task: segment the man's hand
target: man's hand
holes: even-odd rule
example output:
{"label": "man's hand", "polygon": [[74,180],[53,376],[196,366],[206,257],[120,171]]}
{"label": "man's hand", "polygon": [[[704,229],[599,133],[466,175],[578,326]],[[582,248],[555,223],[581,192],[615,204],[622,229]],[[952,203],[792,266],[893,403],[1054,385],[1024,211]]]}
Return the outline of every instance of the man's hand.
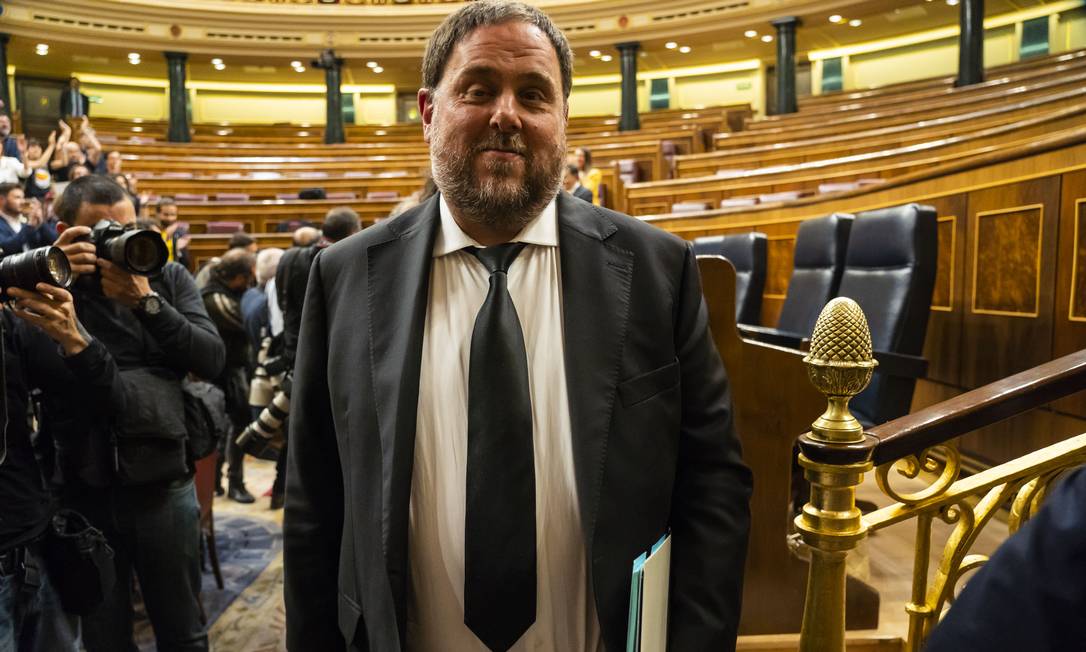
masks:
{"label": "man's hand", "polygon": [[55,145],[57,141],[57,134],[56,130],[52,130],[49,135],[48,140],[48,145]]}
{"label": "man's hand", "polygon": [[103,295],[131,309],[137,309],[140,299],[152,293],[147,277],[130,274],[107,260],[99,258],[96,262],[101,273]]}
{"label": "man's hand", "polygon": [[53,244],[63,250],[66,255],[75,278],[82,274],[94,274],[97,270],[96,263],[97,259],[95,245],[86,241],[75,241],[90,235],[91,228],[83,226],[67,227]]}
{"label": "man's hand", "polygon": [[28,147],[26,138],[24,134],[18,134],[16,138],[17,149],[20,155],[25,159]]}
{"label": "man's hand", "polygon": [[60,345],[68,356],[75,355],[83,351],[89,344],[78,323],[72,296],[67,290],[44,283],[38,283],[35,292],[14,287],[7,290],[8,295],[15,300],[12,310],[16,316],[39,328]]}
{"label": "man's hand", "polygon": [[36,228],[42,225],[44,218],[44,213],[42,204],[38,198],[32,198],[28,203],[28,210],[27,214],[28,224],[29,228]]}

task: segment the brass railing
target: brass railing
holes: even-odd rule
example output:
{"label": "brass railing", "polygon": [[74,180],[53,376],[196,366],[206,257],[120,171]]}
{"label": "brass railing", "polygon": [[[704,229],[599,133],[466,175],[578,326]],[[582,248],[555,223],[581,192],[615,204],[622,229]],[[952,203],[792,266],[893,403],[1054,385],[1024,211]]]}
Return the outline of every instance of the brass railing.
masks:
{"label": "brass railing", "polygon": [[[827,397],[829,408],[800,439],[800,462],[811,485],[810,499],[795,522],[802,540],[812,551],[800,645],[804,652],[842,652],[845,648],[845,559],[868,533],[913,518],[917,526],[911,599],[905,608],[908,615],[907,650],[920,650],[963,575],[985,564],[987,557],[969,552],[980,533],[1002,507],[1010,506],[1009,529],[1014,533],[1037,509],[1052,482],[1067,468],[1086,463],[1086,434],[1074,437],[965,478],[960,478],[961,460],[950,439],[1086,388],[1086,351],[1066,356],[865,432],[848,410],[848,401],[867,386],[875,365],[867,323],[861,310],[852,300],[839,298],[826,305],[815,328],[810,353],[804,360],[812,383]],[[862,516],[854,497],[865,473],[874,469],[878,488],[896,503]],[[955,526],[943,546],[939,569],[929,582],[933,522],[936,518]],[[896,490],[891,481],[898,475],[927,482],[923,489],[909,493]]]}

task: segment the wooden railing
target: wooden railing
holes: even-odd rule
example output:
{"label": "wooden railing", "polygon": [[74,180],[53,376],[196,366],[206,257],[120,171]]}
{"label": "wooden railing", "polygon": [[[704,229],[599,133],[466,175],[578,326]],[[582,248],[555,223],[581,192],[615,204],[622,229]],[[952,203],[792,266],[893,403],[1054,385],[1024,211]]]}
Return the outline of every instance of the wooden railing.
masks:
{"label": "wooden railing", "polygon": [[[874,368],[870,335],[861,309],[849,299],[836,299],[825,307],[813,334],[810,353],[804,358],[812,384],[826,397],[829,407],[799,439],[800,462],[811,485],[810,499],[794,524],[812,555],[799,649],[811,652],[843,652],[845,648],[846,602],[846,557],[869,532],[915,518],[917,531],[911,598],[905,607],[909,621],[905,649],[920,650],[962,577],[987,562],[987,557],[970,553],[977,536],[1001,509],[1010,509],[1009,528],[1012,534],[1037,510],[1049,487],[1066,469],[1086,463],[1086,434],[1075,436],[962,479],[962,463],[953,439],[1086,389],[1086,350],[1073,353],[864,432],[848,409],[848,401],[866,387]],[[864,515],[856,506],[855,492],[867,472],[874,470],[879,489],[895,503]],[[943,545],[937,574],[929,581],[929,559],[932,546],[932,523],[937,518],[955,527]],[[894,476],[923,479],[925,488],[904,493],[893,486]]]}

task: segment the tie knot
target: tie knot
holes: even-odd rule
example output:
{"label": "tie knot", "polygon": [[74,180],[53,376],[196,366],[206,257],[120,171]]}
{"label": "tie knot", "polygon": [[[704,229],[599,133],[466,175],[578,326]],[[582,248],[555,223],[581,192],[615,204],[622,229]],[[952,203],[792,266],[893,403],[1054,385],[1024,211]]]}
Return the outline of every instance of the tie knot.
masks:
{"label": "tie knot", "polygon": [[483,248],[470,248],[471,253],[481,261],[491,275],[497,272],[506,273],[513,262],[526,245],[522,243],[508,243],[504,244]]}

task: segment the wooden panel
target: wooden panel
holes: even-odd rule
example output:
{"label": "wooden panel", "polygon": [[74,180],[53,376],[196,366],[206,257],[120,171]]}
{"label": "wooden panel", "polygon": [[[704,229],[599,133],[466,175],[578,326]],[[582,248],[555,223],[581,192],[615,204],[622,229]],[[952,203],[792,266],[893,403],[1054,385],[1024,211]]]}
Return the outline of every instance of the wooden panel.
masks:
{"label": "wooden panel", "polygon": [[1054,175],[971,192],[968,201],[969,221],[967,239],[970,245],[967,287],[970,293],[963,321],[962,348],[962,385],[966,388],[978,387],[1052,359],[1052,334],[1056,269],[1057,220],[1059,215],[1060,179]]}
{"label": "wooden panel", "polygon": [[[1060,356],[1086,348],[1086,170],[1063,174],[1060,222],[1059,227],[1059,272],[1058,276],[1055,314],[1053,356]],[[1054,407],[1061,412],[1086,418],[1086,395],[1080,394],[1057,402]]]}
{"label": "wooden panel", "polygon": [[784,299],[793,268],[795,243],[795,235],[772,235],[767,237],[767,274],[764,293],[766,297]]}
{"label": "wooden panel", "polygon": [[976,313],[1020,317],[1037,317],[1039,312],[1040,294],[1041,245],[1043,233],[1044,205],[1035,204],[977,212],[974,232],[973,257],[972,311]]}
{"label": "wooden panel", "polygon": [[961,352],[962,320],[964,308],[963,289],[966,264],[966,231],[967,197],[963,193],[924,201],[936,209],[939,221],[938,235],[939,239],[938,270],[925,342],[924,355],[929,361],[928,378],[934,381],[955,386],[961,386]]}

